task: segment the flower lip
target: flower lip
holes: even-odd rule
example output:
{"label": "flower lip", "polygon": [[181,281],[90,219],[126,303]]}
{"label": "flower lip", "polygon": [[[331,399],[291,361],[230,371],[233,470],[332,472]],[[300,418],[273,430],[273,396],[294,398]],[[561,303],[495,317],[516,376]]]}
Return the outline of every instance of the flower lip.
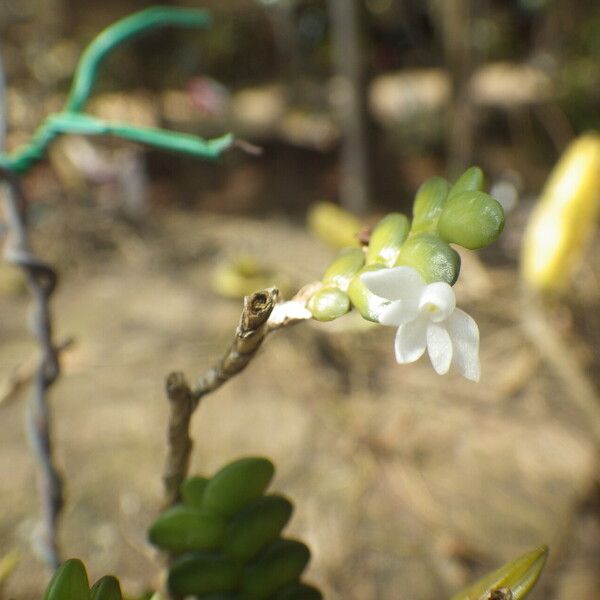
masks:
{"label": "flower lip", "polygon": [[452,314],[456,307],[456,299],[453,291],[450,285],[444,282],[435,282],[428,285],[419,299],[419,312],[427,316],[432,322],[437,323],[446,320]]}

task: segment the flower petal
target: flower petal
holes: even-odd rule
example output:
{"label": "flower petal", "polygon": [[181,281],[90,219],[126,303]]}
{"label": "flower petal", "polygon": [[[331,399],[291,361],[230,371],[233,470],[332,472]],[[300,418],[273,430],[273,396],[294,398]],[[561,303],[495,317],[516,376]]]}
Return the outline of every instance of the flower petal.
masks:
{"label": "flower petal", "polygon": [[402,300],[397,300],[385,306],[379,316],[379,322],[384,325],[388,325],[399,326],[414,320],[418,316],[418,312],[416,303]]}
{"label": "flower petal", "polygon": [[415,269],[405,266],[401,266],[392,268],[366,272],[360,276],[363,283],[373,294],[392,301],[403,299],[410,300],[418,299],[426,285],[422,277]]}
{"label": "flower petal", "polygon": [[450,336],[444,324],[431,322],[427,327],[427,348],[430,359],[435,371],[440,375],[446,374],[449,370],[453,354],[453,348]]}
{"label": "flower petal", "polygon": [[480,375],[479,344],[479,330],[477,325],[473,318],[463,311],[459,309],[455,309],[451,316],[444,322],[452,341],[453,348],[452,365],[465,377],[473,381],[479,381]]}
{"label": "flower petal", "polygon": [[426,334],[427,320],[420,318],[404,324],[400,326],[396,335],[395,344],[396,361],[402,364],[414,362],[422,356],[426,347]]}
{"label": "flower petal", "polygon": [[420,297],[419,308],[424,314],[427,314],[429,319],[434,322],[440,322],[449,318],[456,306],[456,300],[454,292],[451,286],[445,282],[435,282],[428,285]]}

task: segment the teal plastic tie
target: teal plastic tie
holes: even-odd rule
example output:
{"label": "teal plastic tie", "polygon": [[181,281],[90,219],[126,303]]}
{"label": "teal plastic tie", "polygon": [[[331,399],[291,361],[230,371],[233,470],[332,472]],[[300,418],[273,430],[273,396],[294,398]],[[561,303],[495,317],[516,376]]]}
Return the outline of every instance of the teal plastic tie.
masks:
{"label": "teal plastic tie", "polygon": [[156,6],[141,11],[116,22],[97,35],[83,53],[78,65],[65,110],[72,112],[80,112],[87,102],[97,78],[98,72],[103,62],[111,52],[125,43],[137,38],[155,29],[172,26],[186,28],[206,28],[211,24],[212,20],[208,12],[201,10]]}
{"label": "teal plastic tie", "polygon": [[103,135],[113,136],[146,145],[209,160],[215,160],[235,142],[232,133],[208,140],[192,135],[155,128],[138,127],[125,123],[111,123],[81,112],[90,97],[102,63],[111,52],[125,43],[158,28],[171,26],[189,28],[205,28],[211,24],[211,16],[203,10],[157,6],[140,11],[113,24],[96,36],[83,53],[75,73],[74,79],[64,111],[52,114],[48,117],[28,142],[12,153],[0,153],[0,168],[7,169],[16,174],[23,174],[44,157],[48,147],[57,137],[64,134]]}

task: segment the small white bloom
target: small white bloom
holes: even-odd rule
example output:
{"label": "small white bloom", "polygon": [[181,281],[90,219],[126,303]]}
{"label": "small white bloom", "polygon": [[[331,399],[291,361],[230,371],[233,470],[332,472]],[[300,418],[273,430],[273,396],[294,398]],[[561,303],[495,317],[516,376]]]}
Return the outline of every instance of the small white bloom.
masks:
{"label": "small white bloom", "polygon": [[389,301],[379,315],[379,323],[398,327],[395,343],[396,359],[398,363],[407,363],[414,362],[422,356],[427,348],[432,365],[438,374],[446,374],[452,365],[465,377],[478,382],[480,375],[479,348],[479,331],[476,322],[467,314],[456,307],[456,300],[452,287],[444,282],[435,282],[428,285],[414,268],[404,266],[368,272],[361,275],[361,279],[370,292]]}

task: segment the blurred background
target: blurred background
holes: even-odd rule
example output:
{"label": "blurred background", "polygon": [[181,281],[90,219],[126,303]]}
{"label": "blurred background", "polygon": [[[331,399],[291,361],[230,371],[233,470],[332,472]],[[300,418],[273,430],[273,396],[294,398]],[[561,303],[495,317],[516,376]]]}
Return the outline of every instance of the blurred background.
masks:
{"label": "blurred background", "polygon": [[[548,175],[567,145],[583,132],[600,128],[600,3],[589,0],[210,0],[166,4],[210,8],[216,20],[208,31],[160,30],[117,51],[104,66],[88,112],[111,119],[212,137],[228,131],[263,148],[261,157],[234,150],[213,164],[110,140],[64,137],[52,146],[48,158],[25,178],[36,253],[56,266],[62,282],[53,304],[58,340],[76,338],[63,354],[64,374],[51,393],[56,456],[67,483],[61,537],[64,555],[83,558],[93,579],[113,571],[132,598],[157,584],[156,556],[145,540],[145,530],[159,510],[167,408],[162,377],[175,368],[196,378],[222,354],[238,323],[241,295],[274,284],[287,296],[320,276],[335,253],[335,235],[316,235],[305,223],[312,205],[331,200],[370,225],[389,210],[409,211],[417,187],[432,174],[455,178],[471,163],[483,167],[490,189],[507,211],[507,225],[501,239],[482,254],[464,252],[458,301],[481,325],[483,376],[478,386],[452,375],[437,377],[426,360],[401,368],[392,361],[392,329],[366,327],[349,316],[330,325],[303,325],[274,335],[247,372],[204,401],[194,420],[194,472],[209,474],[230,459],[247,453],[266,454],[278,465],[276,488],[297,502],[291,529],[314,550],[310,577],[330,599],[424,600],[447,597],[472,579],[539,544],[549,543],[552,557],[533,599],[571,600],[600,598],[600,490],[598,483],[600,328],[600,260],[593,240],[564,296],[539,305],[518,284],[522,232]],[[81,50],[102,27],[152,3],[139,0],[3,0],[0,6],[0,49],[7,81],[8,148],[24,143],[47,114],[62,108]],[[17,550],[21,562],[0,585],[0,598],[38,599],[48,576],[35,556],[37,510],[34,467],[23,426],[24,386],[36,348],[26,329],[28,296],[18,271],[0,266],[0,556]]]}

